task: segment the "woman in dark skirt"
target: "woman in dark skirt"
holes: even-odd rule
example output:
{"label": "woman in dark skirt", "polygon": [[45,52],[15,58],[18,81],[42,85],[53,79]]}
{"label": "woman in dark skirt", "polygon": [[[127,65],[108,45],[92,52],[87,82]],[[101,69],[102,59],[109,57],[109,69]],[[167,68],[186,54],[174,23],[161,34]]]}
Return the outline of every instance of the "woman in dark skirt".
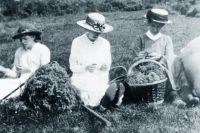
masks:
{"label": "woman in dark skirt", "polygon": [[148,24],[148,28],[149,28],[147,32],[139,36],[135,42],[131,46],[132,51],[133,51],[136,56],[136,58],[139,58],[147,56],[154,60],[158,61],[165,66],[168,70],[167,75],[169,80],[167,86],[166,90],[167,88],[165,99],[165,101],[170,102],[172,102],[180,104],[184,104],[181,100],[177,99],[177,91],[172,73],[173,71],[173,64],[175,56],[173,49],[173,45],[172,40],[169,36],[164,34],[159,31],[165,26],[163,25],[172,23],[168,18],[168,13],[166,10],[162,9],[156,9],[152,8],[154,9],[149,10],[145,16],[147,20]]}

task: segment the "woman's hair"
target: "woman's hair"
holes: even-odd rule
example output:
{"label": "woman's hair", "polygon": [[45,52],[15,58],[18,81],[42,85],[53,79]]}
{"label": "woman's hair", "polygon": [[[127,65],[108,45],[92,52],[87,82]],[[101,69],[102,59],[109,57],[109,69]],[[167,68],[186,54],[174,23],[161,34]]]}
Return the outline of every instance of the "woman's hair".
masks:
{"label": "woman's hair", "polygon": [[[40,42],[41,40],[41,36],[39,35],[27,35],[33,37],[34,38],[34,42]],[[20,41],[22,41],[22,38],[19,38]]]}
{"label": "woman's hair", "polygon": [[151,18],[152,14],[152,12],[153,11],[149,10],[146,15],[146,18],[149,25],[152,21],[152,16]]}
{"label": "woman's hair", "polygon": [[37,42],[41,41],[41,35],[34,35],[35,38],[34,39],[35,42]]}

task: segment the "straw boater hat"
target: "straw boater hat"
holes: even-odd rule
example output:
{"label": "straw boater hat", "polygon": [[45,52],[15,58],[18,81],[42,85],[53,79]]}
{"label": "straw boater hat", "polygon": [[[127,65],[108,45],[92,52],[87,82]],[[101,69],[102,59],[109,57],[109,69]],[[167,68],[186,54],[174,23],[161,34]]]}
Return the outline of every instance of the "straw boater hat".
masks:
{"label": "straw boater hat", "polygon": [[167,11],[163,9],[158,9],[152,8],[154,9],[149,10],[145,16],[148,20],[153,21],[159,23],[168,24],[173,22],[169,20],[168,19],[168,11]]}
{"label": "straw boater hat", "polygon": [[19,39],[23,36],[28,35],[33,35],[37,37],[38,38],[40,38],[40,36],[42,33],[42,32],[36,29],[34,25],[30,24],[21,24],[18,30],[17,29],[17,33],[11,38],[15,39]]}
{"label": "straw boater hat", "polygon": [[107,24],[106,25],[105,18],[102,14],[96,13],[89,13],[87,16],[86,20],[82,20],[77,22],[78,25],[88,30],[100,33],[105,33],[109,32],[113,30],[113,27]]}

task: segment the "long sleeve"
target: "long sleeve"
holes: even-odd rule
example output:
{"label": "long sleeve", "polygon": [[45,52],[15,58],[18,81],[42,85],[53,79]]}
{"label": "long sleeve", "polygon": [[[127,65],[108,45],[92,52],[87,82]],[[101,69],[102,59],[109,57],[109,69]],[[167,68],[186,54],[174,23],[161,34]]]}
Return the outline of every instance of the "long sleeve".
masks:
{"label": "long sleeve", "polygon": [[111,66],[112,61],[111,52],[110,44],[108,41],[108,46],[107,44],[103,54],[101,55],[104,55],[104,60],[103,64],[105,64],[108,68],[108,72]]}
{"label": "long sleeve", "polygon": [[16,66],[18,63],[19,54],[19,50],[17,50],[15,54],[14,62],[13,67],[12,69],[6,69],[5,71],[5,75],[12,78],[17,78],[18,76],[18,75],[16,71]]}
{"label": "long sleeve", "polygon": [[140,39],[143,39],[139,36],[138,36],[135,41],[131,44],[130,48],[132,51],[134,56],[138,56],[139,53],[142,49],[142,40]]}
{"label": "long sleeve", "polygon": [[83,63],[82,64],[79,58],[80,55],[81,57],[80,53],[79,49],[80,49],[77,45],[76,40],[73,40],[71,49],[71,53],[69,58],[70,68],[73,73],[80,73],[85,71],[85,67]]}
{"label": "long sleeve", "polygon": [[166,46],[165,55],[168,61],[170,67],[171,66],[172,66],[173,61],[175,56],[173,48],[173,44],[171,38],[168,36],[167,35]]}
{"label": "long sleeve", "polygon": [[6,69],[5,71],[5,75],[12,78],[17,78],[18,76],[15,70],[11,69]]}
{"label": "long sleeve", "polygon": [[50,51],[46,46],[45,46],[42,51],[41,53],[40,60],[40,64],[41,66],[44,65],[48,64],[50,61],[50,56],[51,58]]}
{"label": "long sleeve", "polygon": [[176,90],[176,86],[174,78],[173,74],[174,76],[174,63],[175,55],[173,49],[173,44],[171,38],[168,36],[167,35],[166,48],[165,55],[167,59],[168,71],[169,69],[168,73],[167,71],[168,77],[172,87],[172,90]]}

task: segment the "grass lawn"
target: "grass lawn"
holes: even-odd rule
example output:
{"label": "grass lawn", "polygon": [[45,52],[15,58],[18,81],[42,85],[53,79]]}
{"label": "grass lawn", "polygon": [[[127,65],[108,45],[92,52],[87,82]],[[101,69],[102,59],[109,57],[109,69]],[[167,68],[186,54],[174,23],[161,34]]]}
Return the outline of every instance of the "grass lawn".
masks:
{"label": "grass lawn", "polygon": [[[90,116],[85,110],[64,113],[39,120],[40,121],[33,120],[27,116],[23,118],[17,117],[19,112],[5,111],[4,107],[0,106],[0,132],[11,133],[15,132],[19,133],[26,132],[43,133],[50,132],[54,133],[55,132],[59,133],[64,132],[101,132],[105,133],[110,132],[116,132],[151,133],[198,133],[200,129],[200,107],[198,106],[194,108],[184,108],[180,109],[170,105],[165,105],[159,106],[157,110],[152,111],[144,106],[128,105],[123,105],[120,109],[113,111],[109,111],[103,114],[103,116],[112,122],[111,127],[107,127],[98,120]],[[42,42],[50,48],[52,55],[51,54],[52,61],[58,61],[59,64],[69,70],[68,61],[72,39],[84,33],[84,30],[76,25],[76,20],[85,19],[86,14],[77,14],[75,15],[69,15],[54,17],[55,16],[43,17],[33,17],[25,19],[1,23],[0,26],[0,57],[1,59],[0,64],[9,67],[13,66],[12,65],[15,50],[19,46],[19,42],[11,39],[12,36],[18,28],[19,22],[26,22],[33,23],[44,32]],[[123,12],[103,13],[108,18],[108,22],[114,27],[114,31],[103,36],[109,40],[110,40],[112,48],[113,66],[118,65],[123,65],[129,68],[131,61],[131,52],[128,47],[133,43],[137,35],[144,33],[147,28],[147,26],[142,18],[146,11],[139,11],[137,12]],[[173,15],[169,17],[173,22],[173,23],[164,27],[162,32],[171,36],[174,44],[175,53],[179,54],[180,49],[192,39],[200,34],[200,24],[199,22],[200,18],[192,18],[179,15]]]}

